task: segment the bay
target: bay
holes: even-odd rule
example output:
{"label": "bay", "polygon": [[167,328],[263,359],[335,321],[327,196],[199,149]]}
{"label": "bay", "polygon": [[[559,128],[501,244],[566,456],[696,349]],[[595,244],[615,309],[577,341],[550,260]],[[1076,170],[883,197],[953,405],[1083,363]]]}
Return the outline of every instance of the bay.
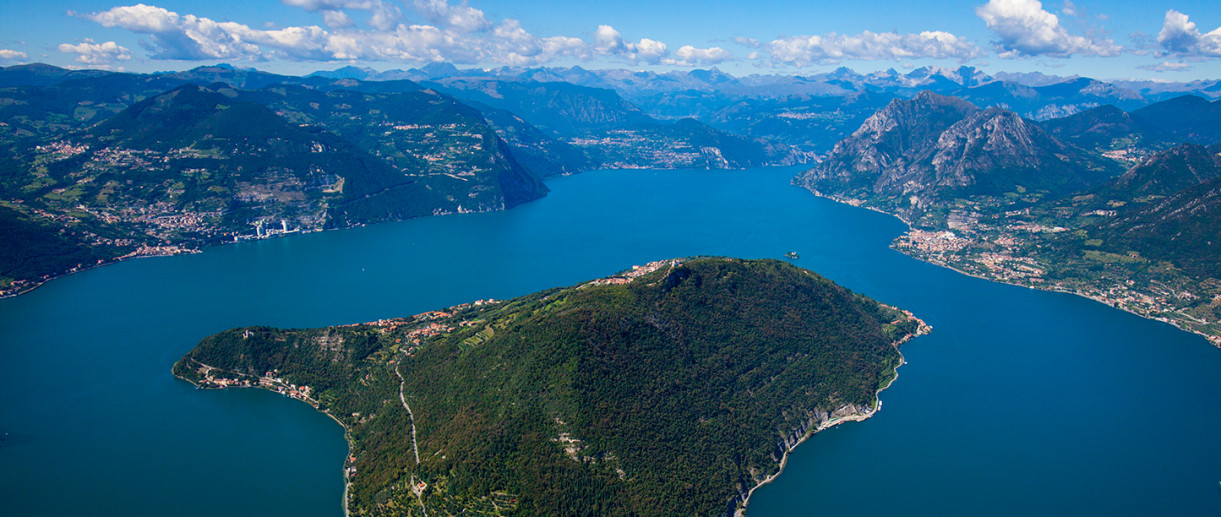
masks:
{"label": "bay", "polygon": [[130,261],[65,277],[17,298],[0,300],[0,434],[0,514],[7,515],[341,515],[343,441],[340,426],[307,406],[274,394],[254,390],[198,391],[168,374],[172,363],[206,335],[235,326],[315,327],[402,316],[482,298],[506,298],[604,275],[652,260],[698,254],[780,258],[787,250],[801,253],[795,262],[876,299],[914,311],[934,327],[934,333],[905,345],[906,364],[875,418],[822,432],[796,449],[783,476],[754,495],[748,515],[914,515],[1146,514],[1215,515],[1221,507],[1221,442],[1215,439],[1221,423],[1221,353],[1196,336],[1074,296],[994,284],[913,260],[887,248],[905,226],[889,216],[828,202],[787,184],[795,168],[736,171],[597,171],[551,180],[549,197],[508,211],[432,218],[217,247],[196,255]]}

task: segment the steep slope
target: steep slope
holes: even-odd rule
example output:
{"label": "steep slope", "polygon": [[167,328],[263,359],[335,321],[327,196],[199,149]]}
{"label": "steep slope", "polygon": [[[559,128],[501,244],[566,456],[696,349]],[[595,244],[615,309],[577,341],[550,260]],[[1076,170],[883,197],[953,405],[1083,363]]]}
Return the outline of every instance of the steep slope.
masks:
{"label": "steep slope", "polygon": [[1045,191],[1055,195],[1071,192],[1096,184],[1110,176],[1113,170],[1105,169],[1077,149],[1067,146],[1050,135],[1036,124],[1027,121],[1010,111],[993,108],[971,115],[952,126],[939,136],[931,162],[935,175],[922,180],[936,186],[968,194],[1000,195],[1021,187],[1028,190]]}
{"label": "steep slope", "polygon": [[834,421],[868,416],[902,360],[895,345],[925,330],[919,319],[847,291],[812,273],[779,261],[708,258],[657,262],[614,277],[501,302],[471,304],[397,320],[312,330],[236,329],[207,338],[174,366],[174,374],[205,387],[262,385],[313,403],[345,424],[351,443],[349,509],[354,515],[491,514],[554,515],[728,515],[744,504],[746,491],[777,470],[780,459],[805,436]]}
{"label": "steep slope", "polygon": [[893,179],[907,174],[913,162],[930,157],[940,133],[979,110],[965,101],[928,92],[923,92],[910,100],[895,100],[868,118],[855,132],[835,145],[830,155],[820,164],[798,176],[797,183],[810,188],[835,193],[858,191],[869,194],[889,192],[884,185],[894,183]]}
{"label": "steep slope", "polygon": [[584,151],[566,142],[550,137],[537,128],[509,111],[476,104],[473,106],[480,109],[484,118],[502,140],[512,148],[513,154],[522,165],[542,178],[577,173],[594,168],[593,162]]}
{"label": "steep slope", "polygon": [[1105,185],[1100,190],[1126,193],[1128,198],[1135,199],[1147,196],[1166,196],[1201,184],[1221,176],[1221,159],[1216,152],[1197,144],[1183,144],[1151,156],[1119,177]]}
{"label": "steep slope", "polygon": [[623,99],[615,91],[560,83],[546,83],[460,78],[427,85],[465,101],[473,101],[514,113],[550,135],[560,137],[578,136],[594,131],[627,127],[654,122],[653,119]]}
{"label": "steep slope", "polygon": [[[311,92],[301,97],[308,111],[311,100],[330,99],[330,104],[314,103],[325,115],[310,120],[316,124],[293,123],[250,98],[257,97],[220,84],[208,89],[190,85],[141,101],[87,130],[28,147],[0,160],[0,194],[12,212],[3,214],[15,245],[55,249],[54,253],[0,253],[0,270],[15,274],[0,276],[0,293],[10,294],[47,277],[129,255],[174,253],[216,243],[298,231],[309,231],[452,212],[500,209],[538,198],[547,191],[540,180],[516,163],[507,147],[484,122],[477,111],[435,94],[415,93],[387,99],[356,92]],[[88,260],[73,258],[86,255],[70,248],[94,248]],[[350,115],[361,108],[378,119]],[[363,150],[355,138],[381,156]],[[299,115],[287,109],[277,109],[289,117]]]}
{"label": "steep slope", "polygon": [[1043,121],[1042,125],[1055,137],[1083,148],[1102,151],[1106,150],[1132,148],[1149,149],[1165,145],[1164,135],[1156,126],[1135,115],[1126,112],[1112,105],[1104,105],[1066,117]]}
{"label": "steep slope", "polygon": [[1212,180],[1221,176],[1221,156],[1199,144],[1182,144],[1150,156],[1121,175],[1093,188],[1081,192],[1071,197],[1050,200],[1031,208],[1036,213],[1050,214],[1054,212],[1072,219],[1086,226],[1094,226],[1117,215],[1123,215]]}
{"label": "steep slope", "polygon": [[1177,142],[1192,142],[1206,145],[1221,142],[1221,101],[1210,101],[1194,95],[1185,95],[1147,106],[1132,113],[1151,123]]}
{"label": "steep slope", "polygon": [[1057,195],[1097,183],[1112,172],[1075,149],[1061,143],[1036,124],[1023,119],[1012,112],[995,108],[982,111],[959,99],[924,92],[909,100],[897,100],[867,119],[858,130],[838,144],[826,160],[795,178],[794,182],[817,192],[866,200],[909,216],[915,216],[944,200],[961,195],[999,195],[1013,191],[1037,190]]}
{"label": "steep slope", "polygon": [[537,176],[522,166],[478,110],[431,90],[377,92],[364,90],[364,83],[353,88],[320,90],[281,84],[241,96],[265,105],[293,122],[319,126],[340,136],[384,160],[405,175],[426,183],[449,202],[435,207],[445,211],[481,211],[508,208],[542,197],[548,190]]}
{"label": "steep slope", "polygon": [[1184,144],[1153,156],[1118,178],[1091,191],[1087,201],[1075,207],[1080,212],[1093,208],[1098,213],[1107,213],[1106,217],[1087,219],[1083,227],[1102,249],[1121,254],[1133,252],[1150,259],[1169,261],[1189,274],[1199,278],[1221,278],[1221,154],[1195,144]]}
{"label": "steep slope", "polygon": [[1139,208],[1122,213],[1117,217],[1090,229],[1090,236],[1102,240],[1103,247],[1121,253],[1136,252],[1146,258],[1170,261],[1190,275],[1205,278],[1221,279],[1221,190],[1221,181],[1214,170],[1214,179]]}
{"label": "steep slope", "polygon": [[800,150],[822,154],[830,151],[834,145],[857,129],[870,116],[886,106],[894,98],[888,95],[869,92],[856,92],[838,96],[794,96],[776,99],[764,98],[749,98],[733,100],[724,107],[702,117],[696,117],[719,129],[756,138],[762,138],[796,147]]}
{"label": "steep slope", "polygon": [[698,168],[713,169],[758,167],[768,165],[789,165],[806,162],[809,157],[786,145],[726,133],[693,119],[683,119],[670,124],[652,124],[593,133],[588,138],[574,139],[573,143],[586,151],[596,166],[603,168]]}
{"label": "steep slope", "polygon": [[429,214],[441,200],[423,184],[398,172],[383,161],[331,133],[295,126],[260,104],[236,100],[237,92],[221,87],[216,90],[187,86],[136,104],[90,130],[81,142],[94,150],[86,153],[95,164],[114,154],[142,157],[132,162],[117,161],[94,184],[110,183],[110,175],[141,175],[145,181],[113,185],[110,201],[129,197],[132,204],[165,202],[184,212],[218,212],[230,221],[225,230],[236,230],[249,219],[259,224],[290,220],[293,227],[309,230],[331,225],[341,226]]}

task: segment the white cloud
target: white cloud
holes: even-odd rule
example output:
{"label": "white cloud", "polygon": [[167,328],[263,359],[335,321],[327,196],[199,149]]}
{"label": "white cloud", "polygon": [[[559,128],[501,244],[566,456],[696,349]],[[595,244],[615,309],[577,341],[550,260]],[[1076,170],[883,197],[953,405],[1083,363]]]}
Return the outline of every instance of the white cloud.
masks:
{"label": "white cloud", "polygon": [[302,8],[312,12],[330,10],[354,9],[361,10],[373,10],[381,6],[382,2],[378,0],[281,0],[285,5]]}
{"label": "white cloud", "polygon": [[1167,10],[1163,26],[1157,37],[1157,42],[1161,49],[1163,54],[1170,54],[1188,57],[1221,57],[1221,27],[1205,34],[1201,33],[1194,22],[1190,21],[1187,15],[1174,10]]}
{"label": "white cloud", "polygon": [[91,14],[86,17],[106,27],[121,27],[135,32],[150,33],[168,32],[177,29],[181,18],[175,13],[158,7],[141,4],[116,7],[110,10]]}
{"label": "white cloud", "polygon": [[562,36],[539,37],[526,31],[516,19],[506,19],[494,24],[482,11],[464,3],[451,3],[446,0],[414,0],[407,4],[424,23],[409,23],[389,0],[280,0],[285,4],[321,14],[326,26],[300,26],[258,29],[236,22],[224,22],[144,4],[117,7],[104,11],[81,15],[104,26],[125,29],[148,37],[141,42],[155,59],[208,60],[266,60],[271,59],[333,61],[369,60],[412,63],[446,61],[461,64],[500,64],[522,66],[542,64],[561,58],[588,60],[603,56],[617,57],[633,63],[659,64],[669,61],[678,66],[720,62],[730,56],[720,48],[702,49],[684,47],[681,54],[672,59],[666,43],[651,39],[625,40],[618,31],[607,25],[599,26],[590,39]]}
{"label": "white cloud", "polygon": [[1076,5],[1070,0],[1065,0],[1064,4],[1061,10],[1062,13],[1067,16],[1078,16],[1078,9]]}
{"label": "white cloud", "polygon": [[113,41],[109,41],[99,44],[90,39],[84,39],[82,43],[75,45],[64,43],[57,46],[59,52],[77,54],[75,61],[82,64],[97,66],[107,66],[117,61],[131,60],[132,56],[129,49],[119,45]]}
{"label": "white cloud", "polygon": [[758,49],[763,47],[763,44],[756,39],[752,38],[738,36],[733,38],[734,42],[740,45],[750,48]]}
{"label": "white cloud", "polygon": [[324,10],[323,13],[324,23],[333,29],[340,28],[352,27],[355,23],[345,12],[337,10]]}
{"label": "white cloud", "polygon": [[621,56],[633,63],[640,61],[650,64],[658,64],[669,54],[665,43],[647,38],[643,38],[638,42],[634,42],[624,39],[619,32],[609,25],[599,25],[593,36],[594,42],[593,49],[596,54],[603,55]]}
{"label": "white cloud", "polygon": [[446,0],[415,0],[414,4],[417,12],[426,17],[429,21],[465,32],[477,32],[489,29],[493,25],[482,11],[464,4],[455,6],[450,6]]}
{"label": "white cloud", "polygon": [[318,26],[290,27],[273,30],[255,29],[243,24],[232,22],[220,22],[190,14],[184,15],[158,7],[138,4],[133,6],[116,7],[106,11],[85,15],[85,17],[107,27],[118,27],[150,36],[153,58],[194,60],[203,59],[242,59],[259,60],[275,57],[294,59],[333,59],[327,51],[330,33]]}
{"label": "white cloud", "polygon": [[730,53],[722,48],[716,47],[705,49],[696,48],[689,45],[686,45],[679,48],[674,54],[675,59],[666,59],[662,62],[668,65],[688,67],[692,67],[700,65],[712,65],[720,63],[731,58]]}
{"label": "white cloud", "polygon": [[1136,67],[1140,69],[1157,72],[1180,71],[1188,71],[1192,69],[1191,64],[1183,63],[1163,62],[1163,63],[1148,65],[1143,65]]}
{"label": "white cloud", "polygon": [[[1029,56],[1041,56],[1064,57],[1074,54],[1101,56],[1115,56],[1122,50],[1112,40],[1072,35],[1060,25],[1059,18],[1054,14],[1044,10],[1041,2],[1037,0],[990,0],[987,4],[976,7],[976,13],[1000,39],[997,43],[999,57],[1006,58]],[[1066,6],[1066,14],[1078,12],[1076,7],[1069,2]]]}
{"label": "white cloud", "polygon": [[24,52],[15,50],[7,49],[0,49],[0,60],[6,61],[10,61],[23,60],[28,59],[28,55]]}
{"label": "white cloud", "polygon": [[339,23],[350,20],[344,10],[357,10],[370,12],[369,24],[381,30],[391,30],[402,18],[401,10],[394,4],[380,0],[280,0],[286,5],[301,8],[311,12],[323,12],[327,25],[333,27],[341,27],[346,25],[332,25],[332,21]]}
{"label": "white cloud", "polygon": [[807,66],[817,63],[834,63],[846,59],[877,60],[882,59],[897,60],[919,58],[950,58],[965,60],[980,56],[983,52],[974,43],[950,33],[939,31],[929,31],[909,34],[889,33],[875,33],[866,31],[858,35],[841,35],[833,33],[822,35],[790,37],[774,40],[767,46],[773,64]]}

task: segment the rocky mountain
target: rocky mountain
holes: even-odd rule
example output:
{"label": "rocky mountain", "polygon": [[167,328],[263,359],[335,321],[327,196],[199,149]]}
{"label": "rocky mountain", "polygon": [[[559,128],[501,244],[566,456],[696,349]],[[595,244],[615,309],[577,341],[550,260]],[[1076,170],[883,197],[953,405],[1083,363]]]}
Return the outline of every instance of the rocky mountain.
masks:
{"label": "rocky mountain", "polygon": [[1214,99],[1221,97],[1221,80],[1214,79],[1210,80],[1197,80],[1186,82],[1171,82],[1159,80],[1135,80],[1125,81],[1121,80],[1111,82],[1117,86],[1135,91],[1141,94],[1144,98],[1157,102],[1168,100],[1185,95],[1194,95]]}
{"label": "rocky mountain", "polygon": [[748,490],[779,470],[781,460],[802,439],[836,421],[865,418],[877,405],[877,392],[891,383],[902,360],[896,345],[928,329],[909,314],[848,291],[815,274],[779,261],[702,258],[654,262],[608,278],[501,302],[483,301],[410,317],[342,327],[285,330],[257,327],[230,330],[207,338],[173,366],[174,374],[203,387],[263,387],[300,399],[333,416],[345,426],[350,445],[346,510],[354,516],[445,514],[594,515],[732,515],[743,506]]}
{"label": "rocky mountain", "polygon": [[1032,86],[1001,81],[996,81],[956,91],[952,94],[983,107],[999,107],[1014,111],[1031,120],[1044,120],[1072,115],[1102,105],[1110,104],[1126,109],[1134,109],[1149,103],[1139,93],[1104,82],[1087,78],[1072,78],[1064,81],[1038,86]]}
{"label": "rocky mountain", "polygon": [[909,100],[895,100],[865,120],[855,132],[835,145],[833,151],[823,162],[799,176],[799,182],[807,187],[834,192],[843,192],[863,189],[871,193],[890,193],[897,179],[911,174],[910,168],[918,162],[930,159],[939,135],[979,109],[960,99],[924,92]]}
{"label": "rocky mountain", "polygon": [[867,119],[855,133],[838,143],[826,160],[795,178],[795,183],[824,194],[871,200],[908,216],[918,215],[954,196],[971,195],[999,196],[1009,193],[1041,192],[1052,195],[1064,194],[1099,183],[1114,172],[1113,167],[1092,158],[1079,149],[1062,143],[1037,124],[1019,117],[1013,112],[996,108],[981,110],[961,99],[923,92],[910,100],[897,100]]}

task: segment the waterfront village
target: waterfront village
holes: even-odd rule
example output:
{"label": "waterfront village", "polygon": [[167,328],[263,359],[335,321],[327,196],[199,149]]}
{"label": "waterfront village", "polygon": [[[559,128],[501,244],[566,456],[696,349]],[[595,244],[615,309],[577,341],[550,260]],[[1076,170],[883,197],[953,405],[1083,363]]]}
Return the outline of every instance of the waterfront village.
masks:
{"label": "waterfront village", "polygon": [[582,288],[600,285],[618,285],[630,283],[640,277],[658,270],[663,267],[678,267],[682,262],[678,259],[672,259],[670,260],[665,260],[650,262],[643,266],[635,265],[629,270],[611,276],[590,281],[580,286]]}
{"label": "waterfront village", "polygon": [[[441,310],[427,311],[410,317],[383,319],[369,322],[344,325],[340,327],[371,327],[379,329],[382,334],[397,333],[401,330],[406,331],[395,338],[395,346],[407,345],[399,350],[408,357],[412,357],[427,338],[448,334],[462,327],[470,327],[482,324],[483,320],[463,320],[451,325],[453,317],[468,310],[501,302],[494,299],[481,299]],[[193,360],[196,364],[195,369],[202,375],[196,384],[200,389],[223,389],[233,387],[247,388],[256,387],[267,389],[310,404],[316,408],[320,407],[319,401],[312,397],[313,389],[308,386],[298,386],[282,379],[276,369],[257,376],[218,368]],[[682,263],[679,259],[650,262],[642,266],[637,265],[628,270],[612,276],[587,282],[582,288],[597,285],[618,285],[625,284],[664,267],[676,267]],[[252,333],[247,329],[242,336],[247,339]],[[395,360],[391,359],[389,363],[394,364]]]}
{"label": "waterfront village", "polygon": [[[948,230],[931,231],[912,228],[893,242],[892,247],[916,258],[985,279],[1034,288],[1073,293],[1143,316],[1159,320],[1202,335],[1214,346],[1221,347],[1218,324],[1197,308],[1201,299],[1212,301],[1205,308],[1221,304],[1221,286],[1195,282],[1169,268],[1160,268],[1134,254],[1117,255],[1091,250],[1084,251],[1083,258],[1044,257],[1037,254],[1048,236],[1072,231],[1066,228],[1035,223],[1020,219],[1003,218],[996,224],[981,223],[978,213],[968,216],[953,212],[949,218]],[[1081,271],[1094,272],[1088,278],[1081,275]]]}

